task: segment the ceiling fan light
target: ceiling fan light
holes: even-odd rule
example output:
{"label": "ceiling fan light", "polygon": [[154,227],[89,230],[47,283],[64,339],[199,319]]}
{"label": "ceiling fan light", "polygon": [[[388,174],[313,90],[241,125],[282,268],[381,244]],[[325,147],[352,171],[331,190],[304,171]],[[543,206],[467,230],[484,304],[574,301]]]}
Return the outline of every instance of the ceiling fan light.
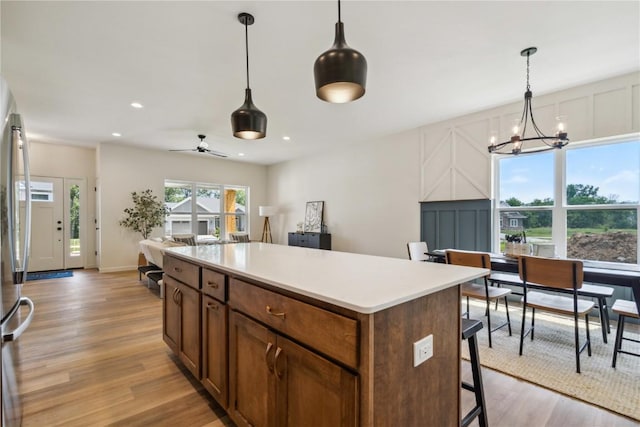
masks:
{"label": "ceiling fan light", "polygon": [[232,130],[235,137],[243,139],[248,139],[252,140],[264,138],[266,136],[267,118],[265,114],[256,107],[253,103],[251,95],[251,89],[245,89],[245,101],[242,106],[233,112],[231,116]]}
{"label": "ceiling fan light", "polygon": [[335,29],[335,40],[333,46],[317,58],[314,64],[314,72],[316,92],[317,97],[325,101],[333,103],[344,103],[356,100],[363,96],[366,90],[367,61],[361,53],[347,45],[344,36],[344,27],[342,22],[337,22]]}

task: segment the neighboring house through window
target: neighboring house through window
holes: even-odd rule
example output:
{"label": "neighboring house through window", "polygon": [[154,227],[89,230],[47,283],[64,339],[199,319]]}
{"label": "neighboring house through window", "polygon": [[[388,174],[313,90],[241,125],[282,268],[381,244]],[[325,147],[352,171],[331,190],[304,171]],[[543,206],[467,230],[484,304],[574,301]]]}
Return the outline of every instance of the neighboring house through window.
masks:
{"label": "neighboring house through window", "polygon": [[229,240],[229,233],[248,233],[248,217],[247,212],[249,187],[198,183],[166,180],[165,185],[165,203],[170,212],[165,223],[165,234],[169,236],[175,234],[195,234],[200,241],[212,239]]}

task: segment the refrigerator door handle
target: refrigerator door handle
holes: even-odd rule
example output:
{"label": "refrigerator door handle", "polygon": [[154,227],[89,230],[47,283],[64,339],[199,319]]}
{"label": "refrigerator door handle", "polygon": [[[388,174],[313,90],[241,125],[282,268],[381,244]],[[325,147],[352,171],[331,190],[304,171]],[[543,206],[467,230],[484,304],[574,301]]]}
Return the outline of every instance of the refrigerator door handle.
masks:
{"label": "refrigerator door handle", "polygon": [[[2,337],[2,342],[8,342],[17,340],[20,336],[29,326],[32,320],[34,312],[34,304],[30,298],[26,297],[21,297],[19,301],[20,306],[29,306],[29,313],[22,323],[18,327],[12,331],[5,333],[3,330]],[[15,310],[13,316],[15,316],[20,310]],[[7,323],[8,321],[11,319],[7,319]]]}
{"label": "refrigerator door handle", "polygon": [[28,270],[28,260],[30,251],[31,221],[31,215],[32,215],[30,170],[29,157],[29,148],[25,133],[21,122],[20,134],[21,132],[21,144],[19,144],[19,149],[21,149],[23,154],[23,168],[25,187],[25,226],[24,243],[23,248],[24,248],[22,261],[23,263],[22,268],[25,276]]}
{"label": "refrigerator door handle", "polygon": [[[14,284],[19,284],[23,283],[28,269],[27,262],[30,249],[31,219],[31,201],[28,147],[20,115],[15,113],[10,115],[11,125],[11,136],[10,153],[8,161],[8,166],[9,181],[7,198],[8,210],[8,226],[11,263]],[[15,149],[22,151],[24,181],[25,189],[25,217],[24,224],[20,223],[18,225],[24,228],[24,244],[17,246],[23,249],[22,259],[16,260],[15,248],[17,243],[15,229],[15,221],[16,209],[19,209],[19,203],[16,199],[16,174],[13,168],[13,157]],[[21,237],[19,234],[17,238]]]}

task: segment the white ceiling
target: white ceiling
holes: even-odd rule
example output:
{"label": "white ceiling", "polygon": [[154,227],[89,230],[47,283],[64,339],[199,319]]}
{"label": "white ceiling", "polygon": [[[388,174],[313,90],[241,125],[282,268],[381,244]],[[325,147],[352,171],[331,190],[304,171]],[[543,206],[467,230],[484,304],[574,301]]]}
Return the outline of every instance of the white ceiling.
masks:
{"label": "white ceiling", "polygon": [[[196,135],[204,132],[212,149],[230,154],[230,159],[267,164],[330,150],[521,99],[525,88],[525,59],[518,54],[525,47],[538,46],[538,53],[531,58],[531,90],[537,95],[640,69],[640,2],[446,1],[343,1],[342,12],[347,44],[365,54],[369,68],[366,94],[360,100],[347,104],[328,104],[314,97],[313,61],[332,45],[337,14],[336,1],[167,1],[45,2],[1,1],[1,72],[12,88],[32,140],[93,146],[104,141],[163,150],[194,147],[198,142]],[[243,103],[245,83],[244,28],[236,18],[242,11],[254,14],[256,23],[249,27],[250,76],[254,102],[268,117],[267,138],[255,141],[242,141],[231,136],[230,114]],[[129,106],[132,101],[140,101],[145,107],[137,111]]]}

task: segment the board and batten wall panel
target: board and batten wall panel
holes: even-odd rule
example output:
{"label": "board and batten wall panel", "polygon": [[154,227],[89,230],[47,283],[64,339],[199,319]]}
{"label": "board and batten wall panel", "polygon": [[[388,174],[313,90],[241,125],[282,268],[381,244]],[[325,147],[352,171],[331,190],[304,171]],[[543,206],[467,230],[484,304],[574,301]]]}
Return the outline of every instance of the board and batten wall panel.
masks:
{"label": "board and batten wall panel", "polygon": [[[500,142],[509,139],[514,122],[520,119],[522,112],[522,101],[432,124],[420,128],[420,201],[436,201],[478,199],[489,199],[493,197],[491,178],[492,159],[487,150],[488,141],[492,132],[497,132]],[[557,116],[566,116],[569,136],[573,144],[578,144],[582,141],[640,132],[640,72],[635,72],[541,96],[534,94],[533,103],[534,116],[540,129],[549,134],[554,129]]]}
{"label": "board and batten wall panel", "polygon": [[421,202],[421,240],[427,242],[428,249],[452,249],[489,251],[491,247],[490,239],[491,235],[491,201],[487,199],[477,200],[449,201],[439,202]]}

